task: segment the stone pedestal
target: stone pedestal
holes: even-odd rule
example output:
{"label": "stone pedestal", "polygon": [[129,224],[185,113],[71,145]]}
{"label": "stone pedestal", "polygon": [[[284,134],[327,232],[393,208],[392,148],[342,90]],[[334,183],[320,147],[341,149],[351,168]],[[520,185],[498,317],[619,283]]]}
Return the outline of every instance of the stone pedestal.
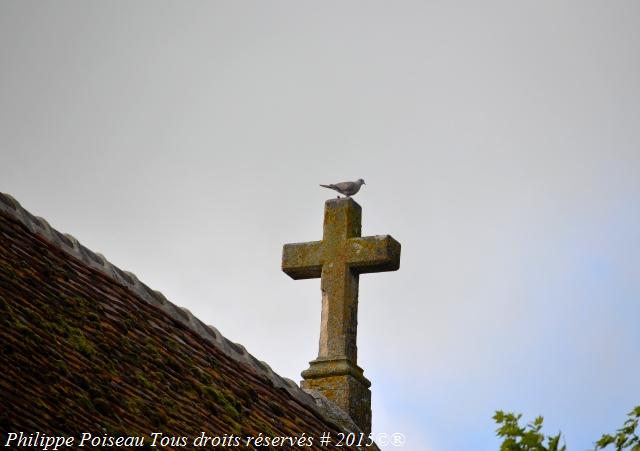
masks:
{"label": "stone pedestal", "polygon": [[330,360],[326,359],[318,359],[310,362],[310,368],[302,372],[303,380],[300,387],[317,390],[347,413],[366,435],[371,431],[371,393],[369,388],[372,384],[364,376],[361,368],[345,359]]}

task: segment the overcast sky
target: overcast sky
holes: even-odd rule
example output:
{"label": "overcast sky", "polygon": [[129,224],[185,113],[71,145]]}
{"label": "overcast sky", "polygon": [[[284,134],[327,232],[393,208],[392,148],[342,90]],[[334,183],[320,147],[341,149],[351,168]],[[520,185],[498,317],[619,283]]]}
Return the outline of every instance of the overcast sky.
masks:
{"label": "overcast sky", "polygon": [[410,451],[497,451],[492,415],[497,408],[545,416],[548,433],[564,432],[570,451],[588,450],[601,433],[613,431],[640,400],[640,83],[640,1],[496,1],[492,2],[398,1],[167,1],[41,2],[0,0],[0,190],[14,196],[23,206],[139,278],[249,350],[282,375],[295,380],[317,354],[320,320],[319,280],[293,281],[279,270],[283,243],[321,239],[324,201],[333,195],[317,185],[363,177],[368,183],[355,198],[363,208],[363,234],[390,234],[403,244],[399,272],[362,275],[360,284],[359,363],[372,383],[374,432],[404,432]]}

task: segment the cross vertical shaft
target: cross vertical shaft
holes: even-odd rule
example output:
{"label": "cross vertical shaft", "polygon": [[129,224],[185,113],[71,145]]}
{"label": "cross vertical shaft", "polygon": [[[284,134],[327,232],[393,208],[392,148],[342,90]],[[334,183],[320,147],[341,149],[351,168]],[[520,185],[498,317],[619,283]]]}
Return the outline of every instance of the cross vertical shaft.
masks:
{"label": "cross vertical shaft", "polygon": [[361,233],[361,208],[354,202],[326,202],[323,232],[323,253],[325,257],[321,273],[322,310],[321,319],[320,346],[318,360],[343,359],[356,365],[357,357],[356,337],[357,331],[357,312],[359,275],[350,270],[345,254],[345,244],[349,238],[359,237]]}
{"label": "cross vertical shaft", "polygon": [[357,319],[359,274],[371,272],[392,271],[399,269],[400,253],[400,244],[388,235],[368,237],[361,237],[361,207],[351,198],[329,199],[325,204],[323,235],[322,241],[288,244],[283,248],[282,270],[294,279],[321,278],[322,305],[320,338],[318,356],[302,374],[304,380],[301,386],[318,390],[345,410],[364,432],[369,432],[371,419],[369,382],[357,364]]}
{"label": "cross vertical shaft", "polygon": [[320,342],[318,360],[343,359],[354,364],[357,362],[357,349],[356,342],[359,274],[355,274],[345,265],[338,265],[332,266],[328,265],[323,267],[321,279],[322,304]]}

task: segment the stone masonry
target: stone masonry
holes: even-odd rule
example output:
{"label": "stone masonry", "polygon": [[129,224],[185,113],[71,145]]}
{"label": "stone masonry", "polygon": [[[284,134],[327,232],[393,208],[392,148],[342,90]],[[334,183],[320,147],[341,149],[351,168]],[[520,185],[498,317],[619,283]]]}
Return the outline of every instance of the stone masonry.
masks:
{"label": "stone masonry", "polygon": [[389,235],[361,237],[361,206],[350,198],[339,198],[326,201],[325,206],[323,237],[321,241],[287,244],[283,248],[282,270],[294,279],[321,278],[322,305],[321,326],[318,357],[310,363],[310,367],[302,373],[303,380],[301,386],[306,389],[317,390],[344,410],[364,432],[369,433],[371,429],[371,403],[370,382],[365,377],[361,368],[357,364],[357,349],[356,342],[359,274],[394,270],[399,269],[401,245]]}

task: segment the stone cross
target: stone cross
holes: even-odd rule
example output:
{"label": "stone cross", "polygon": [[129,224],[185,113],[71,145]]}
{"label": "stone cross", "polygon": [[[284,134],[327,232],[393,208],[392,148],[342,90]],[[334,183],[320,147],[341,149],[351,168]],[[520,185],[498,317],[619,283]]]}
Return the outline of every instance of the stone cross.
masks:
{"label": "stone cross", "polygon": [[363,375],[363,370],[357,366],[357,350],[356,341],[359,274],[398,270],[400,261],[400,244],[389,235],[361,237],[361,207],[351,197],[327,200],[325,204],[323,240],[283,245],[282,270],[294,279],[321,278],[322,306],[320,339],[318,356],[303,373],[302,387],[318,390],[348,413],[364,433],[370,433],[371,418],[369,382]]}

